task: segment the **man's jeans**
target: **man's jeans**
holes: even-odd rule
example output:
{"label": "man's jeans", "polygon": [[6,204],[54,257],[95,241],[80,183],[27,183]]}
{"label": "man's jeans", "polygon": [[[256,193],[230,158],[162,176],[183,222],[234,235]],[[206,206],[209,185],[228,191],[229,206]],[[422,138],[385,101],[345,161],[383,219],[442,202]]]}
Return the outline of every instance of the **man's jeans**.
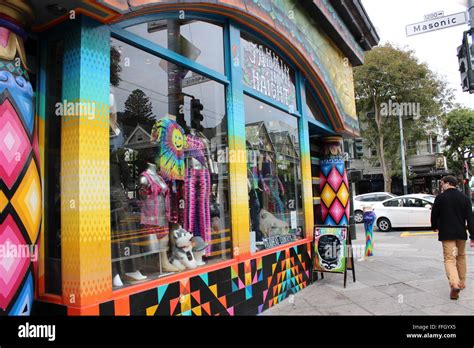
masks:
{"label": "man's jeans", "polygon": [[451,287],[456,288],[464,287],[466,278],[466,259],[465,255],[466,241],[464,240],[450,240],[446,241],[442,241],[444,258],[444,263],[446,271],[447,276]]}

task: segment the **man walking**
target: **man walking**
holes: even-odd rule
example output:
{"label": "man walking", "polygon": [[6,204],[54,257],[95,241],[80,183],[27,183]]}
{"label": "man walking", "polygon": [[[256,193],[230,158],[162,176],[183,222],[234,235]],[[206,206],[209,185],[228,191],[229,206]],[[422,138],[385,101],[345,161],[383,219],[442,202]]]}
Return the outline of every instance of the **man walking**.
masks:
{"label": "man walking", "polygon": [[442,193],[436,197],[431,214],[431,224],[434,231],[438,232],[438,240],[442,242],[443,247],[444,261],[446,272],[451,288],[450,298],[454,300],[458,300],[460,290],[465,289],[466,275],[466,261],[465,252],[467,235],[466,230],[466,221],[469,232],[470,242],[470,246],[474,248],[474,224],[472,216],[472,207],[470,199],[456,189],[458,182],[454,176],[445,176],[441,180]]}

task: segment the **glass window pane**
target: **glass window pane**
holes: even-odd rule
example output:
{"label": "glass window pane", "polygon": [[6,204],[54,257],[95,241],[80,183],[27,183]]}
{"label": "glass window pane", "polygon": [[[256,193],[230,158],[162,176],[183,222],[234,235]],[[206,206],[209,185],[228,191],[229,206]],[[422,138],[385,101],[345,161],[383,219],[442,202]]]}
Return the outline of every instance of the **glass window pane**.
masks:
{"label": "glass window pane", "polygon": [[296,100],[295,73],[284,60],[277,55],[274,51],[250,38],[243,36],[241,39],[241,53],[243,61],[242,65],[243,73],[243,81],[245,85],[287,106],[290,113],[296,111]]}
{"label": "glass window pane", "polygon": [[47,293],[58,294],[62,294],[61,283],[61,193],[60,181],[61,159],[61,118],[56,116],[56,103],[61,102],[63,60],[64,56],[64,41],[61,40],[56,42],[52,42],[48,49],[47,91],[46,96],[46,112],[47,122],[45,122],[45,171],[44,175],[45,179],[44,185],[45,231],[45,290]]}
{"label": "glass window pane", "polygon": [[301,176],[298,125],[298,119],[281,111],[248,96],[244,97],[246,120],[246,137],[248,165],[248,183],[251,226],[251,240],[256,240],[256,248],[261,249],[267,248],[301,238],[304,225],[304,219],[302,205]]}
{"label": "glass window pane", "polygon": [[163,47],[173,51],[222,74],[224,74],[223,28],[221,26],[207,22],[193,20],[187,21],[170,19],[147,22],[126,28],[126,30],[131,32]]}
{"label": "glass window pane", "polygon": [[[158,58],[113,38],[111,42],[110,145],[111,211],[113,276],[115,288],[193,268],[231,257],[230,207],[228,200],[228,174],[226,164],[217,162],[217,154],[227,147],[225,89],[223,85]],[[184,83],[187,75],[195,78],[193,83]]]}
{"label": "glass window pane", "polygon": [[305,108],[307,116],[311,119],[316,120],[324,124],[327,124],[327,122],[323,115],[321,110],[311,92],[307,85],[305,88],[306,101]]}

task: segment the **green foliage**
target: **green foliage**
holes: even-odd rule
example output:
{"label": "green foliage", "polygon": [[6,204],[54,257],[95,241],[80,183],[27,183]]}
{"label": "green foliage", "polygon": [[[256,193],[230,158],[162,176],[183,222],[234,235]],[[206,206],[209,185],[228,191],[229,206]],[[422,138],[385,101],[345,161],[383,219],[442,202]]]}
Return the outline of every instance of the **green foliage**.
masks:
{"label": "green foliage", "polygon": [[111,46],[110,53],[110,84],[115,87],[119,86],[121,80],[120,75],[122,68],[119,63],[120,63],[121,54],[120,53],[115,46]]}
{"label": "green foliage", "polygon": [[[413,106],[412,110],[401,109],[403,122],[404,138],[406,144],[426,137],[429,133],[433,133],[440,124],[442,114],[451,107],[452,91],[447,88],[446,82],[442,80],[431,71],[425,63],[420,63],[415,56],[413,51],[396,48],[389,43],[375,48],[366,54],[364,65],[354,69],[356,104],[361,125],[361,134],[365,145],[377,149],[377,158],[371,160],[372,164],[376,162],[381,164],[386,185],[385,189],[390,191],[391,175],[401,175],[400,142],[398,110],[392,106],[405,104]],[[408,146],[406,157],[414,153],[417,149]],[[367,117],[367,112],[372,113],[373,117]],[[383,115],[387,109],[391,115]]]}
{"label": "green foliage", "polygon": [[120,121],[123,125],[128,126],[135,127],[139,124],[144,126],[145,130],[150,131],[154,123],[154,117],[152,114],[152,105],[149,98],[143,91],[139,89],[134,89],[125,102],[125,111],[122,116],[120,114],[121,120]]}
{"label": "green foliage", "polygon": [[458,107],[447,114],[444,125],[449,134],[445,138],[448,149],[444,152],[448,159],[448,167],[457,174],[463,174],[463,163],[466,159],[470,170],[472,173],[472,169],[470,166],[470,159],[474,158],[474,110],[466,108]]}

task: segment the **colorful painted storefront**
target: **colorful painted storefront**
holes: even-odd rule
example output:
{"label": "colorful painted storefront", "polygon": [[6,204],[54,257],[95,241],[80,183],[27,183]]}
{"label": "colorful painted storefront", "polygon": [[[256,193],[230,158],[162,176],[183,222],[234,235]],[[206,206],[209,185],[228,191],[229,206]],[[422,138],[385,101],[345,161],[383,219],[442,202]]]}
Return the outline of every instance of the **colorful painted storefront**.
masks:
{"label": "colorful painted storefront", "polygon": [[311,284],[311,243],[315,224],[344,225],[349,222],[349,190],[340,139],[358,135],[352,68],[363,63],[364,52],[377,44],[378,38],[359,0],[348,6],[342,1],[315,0],[311,2],[247,0],[192,1],[112,0],[30,1],[7,0],[0,4],[0,255],[0,314],[19,315],[58,313],[72,315],[256,315]]}

